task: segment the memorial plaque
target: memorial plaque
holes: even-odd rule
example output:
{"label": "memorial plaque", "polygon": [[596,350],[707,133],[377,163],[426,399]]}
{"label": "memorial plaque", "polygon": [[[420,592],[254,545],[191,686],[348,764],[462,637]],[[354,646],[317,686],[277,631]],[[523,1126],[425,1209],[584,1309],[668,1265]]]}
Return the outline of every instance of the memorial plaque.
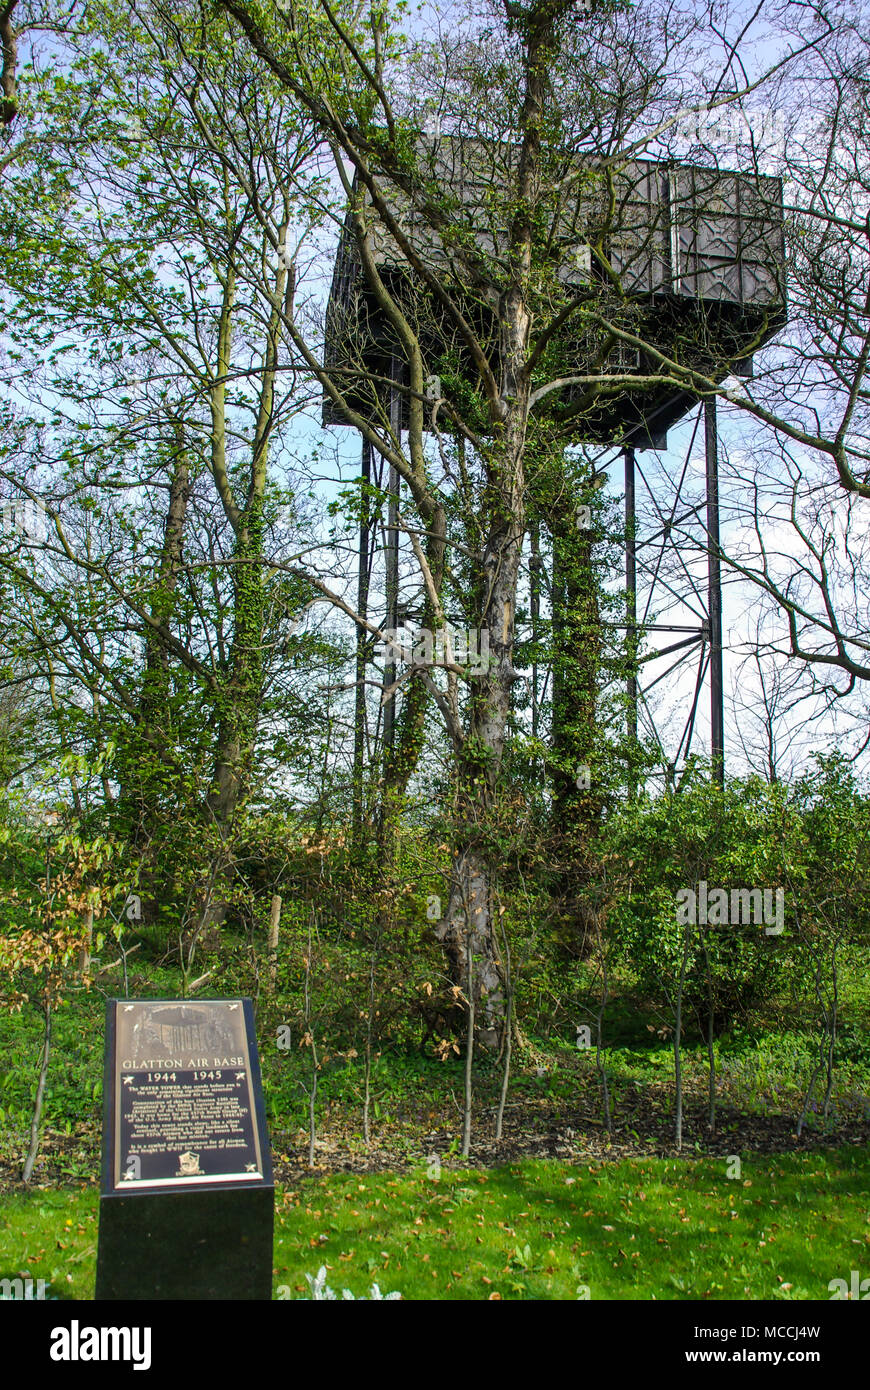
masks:
{"label": "memorial plaque", "polygon": [[271,1294],[273,1183],[250,999],[225,1000],[109,1000],[107,1014],[102,1185],[96,1298],[269,1298]]}
{"label": "memorial plaque", "polygon": [[251,1063],[242,1001],[205,1001],[196,1004],[134,1001],[118,1004],[116,1013],[115,1124],[112,1183],[116,1189],[254,1181],[263,1179],[263,1162],[251,1082]]}

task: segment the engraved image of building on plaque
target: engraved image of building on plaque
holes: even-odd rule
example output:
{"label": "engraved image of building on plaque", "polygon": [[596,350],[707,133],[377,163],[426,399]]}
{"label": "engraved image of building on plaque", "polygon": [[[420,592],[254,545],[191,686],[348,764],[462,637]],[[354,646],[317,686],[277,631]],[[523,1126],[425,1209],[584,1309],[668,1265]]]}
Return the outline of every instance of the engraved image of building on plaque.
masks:
{"label": "engraved image of building on plaque", "polygon": [[[135,1021],[129,1031],[129,1048],[125,1053],[125,1036],[119,1027],[119,1043],[122,1053],[135,1063],[136,1059],[195,1057],[199,1058],[219,1054],[228,1056],[242,1047],[243,1033],[241,1014],[235,1029],[206,1005],[160,1005],[145,1007],[138,1015],[134,1013]],[[122,1028],[127,1019],[123,1009],[119,1022]]]}

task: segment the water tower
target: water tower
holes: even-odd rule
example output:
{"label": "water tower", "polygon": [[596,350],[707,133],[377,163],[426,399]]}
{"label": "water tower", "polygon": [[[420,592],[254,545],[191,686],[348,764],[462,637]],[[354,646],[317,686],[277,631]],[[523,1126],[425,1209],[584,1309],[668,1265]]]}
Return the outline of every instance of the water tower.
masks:
{"label": "water tower", "polygon": [[[637,638],[637,572],[646,570],[645,548],[668,546],[672,519],[662,518],[661,536],[647,539],[636,532],[637,450],[664,450],[669,429],[702,401],[705,430],[705,544],[709,562],[697,625],[640,624],[645,636],[668,632],[679,639],[667,651],[701,652],[694,697],[675,763],[689,754],[702,682],[709,669],[712,760],[722,776],[724,735],[716,406],[693,389],[692,372],[720,384],[728,375],[751,377],[753,355],[786,321],[782,182],[779,178],[662,161],[597,162],[567,157],[544,201],[550,221],[546,243],[553,293],[578,304],[542,356],[542,370],[571,381],[542,397],[539,410],[559,426],[566,443],[620,448],[625,462],[626,580],[629,636]],[[518,151],[511,146],[457,136],[423,136],[418,143],[417,172],[400,188],[382,179],[387,203],[424,267],[450,284],[452,296],[483,342],[495,341],[492,281],[508,240],[492,187],[509,187]],[[349,406],[369,421],[388,417],[397,432],[407,421],[399,342],[365,274],[350,212],[341,231],[326,316],[323,364],[341,383]],[[386,288],[395,296],[417,332],[427,370],[448,397],[452,384],[475,383],[477,372],[448,315],[413,269],[355,181],[367,220],[373,261]],[[398,581],[397,520],[398,476],[391,470],[387,532],[387,627],[395,628]],[[638,703],[644,696],[638,666],[628,685],[630,734],[637,734]],[[324,424],[349,424],[328,397],[323,408]],[[385,707],[384,739],[392,737],[392,700]],[[370,453],[364,444],[363,475],[369,477]],[[660,379],[683,374],[685,385]]]}

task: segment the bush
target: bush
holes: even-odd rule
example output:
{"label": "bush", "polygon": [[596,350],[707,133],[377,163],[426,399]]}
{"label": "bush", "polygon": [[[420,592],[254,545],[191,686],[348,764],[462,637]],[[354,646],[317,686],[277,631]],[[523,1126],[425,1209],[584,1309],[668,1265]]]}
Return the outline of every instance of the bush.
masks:
{"label": "bush", "polygon": [[708,888],[789,889],[801,893],[809,856],[805,823],[800,805],[787,788],[754,778],[729,782],[724,788],[704,780],[683,785],[680,791],[638,801],[613,816],[605,829],[606,863],[614,890],[609,921],[619,955],[636,971],[640,988],[658,1000],[673,1003],[685,948],[687,952],[683,997],[684,1008],[705,1021],[712,1012],[714,1033],[726,1031],[753,1006],[769,998],[781,982],[790,950],[788,892],[785,899],[785,934],[768,936],[758,925],[682,926],[677,917],[678,893],[706,881]]}

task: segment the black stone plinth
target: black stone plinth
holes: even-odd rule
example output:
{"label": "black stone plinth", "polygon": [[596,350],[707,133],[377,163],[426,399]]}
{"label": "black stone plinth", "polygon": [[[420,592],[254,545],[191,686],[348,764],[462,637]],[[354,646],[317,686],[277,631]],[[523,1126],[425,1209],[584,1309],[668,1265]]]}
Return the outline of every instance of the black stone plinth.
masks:
{"label": "black stone plinth", "polygon": [[101,1196],[96,1298],[101,1300],[271,1300],[272,1284],[274,1187],[259,1186],[247,1189],[196,1190]]}
{"label": "black stone plinth", "polygon": [[95,1299],[101,1300],[270,1300],[272,1292],[274,1185],[251,1000],[108,1000],[104,1076],[103,1157]]}

